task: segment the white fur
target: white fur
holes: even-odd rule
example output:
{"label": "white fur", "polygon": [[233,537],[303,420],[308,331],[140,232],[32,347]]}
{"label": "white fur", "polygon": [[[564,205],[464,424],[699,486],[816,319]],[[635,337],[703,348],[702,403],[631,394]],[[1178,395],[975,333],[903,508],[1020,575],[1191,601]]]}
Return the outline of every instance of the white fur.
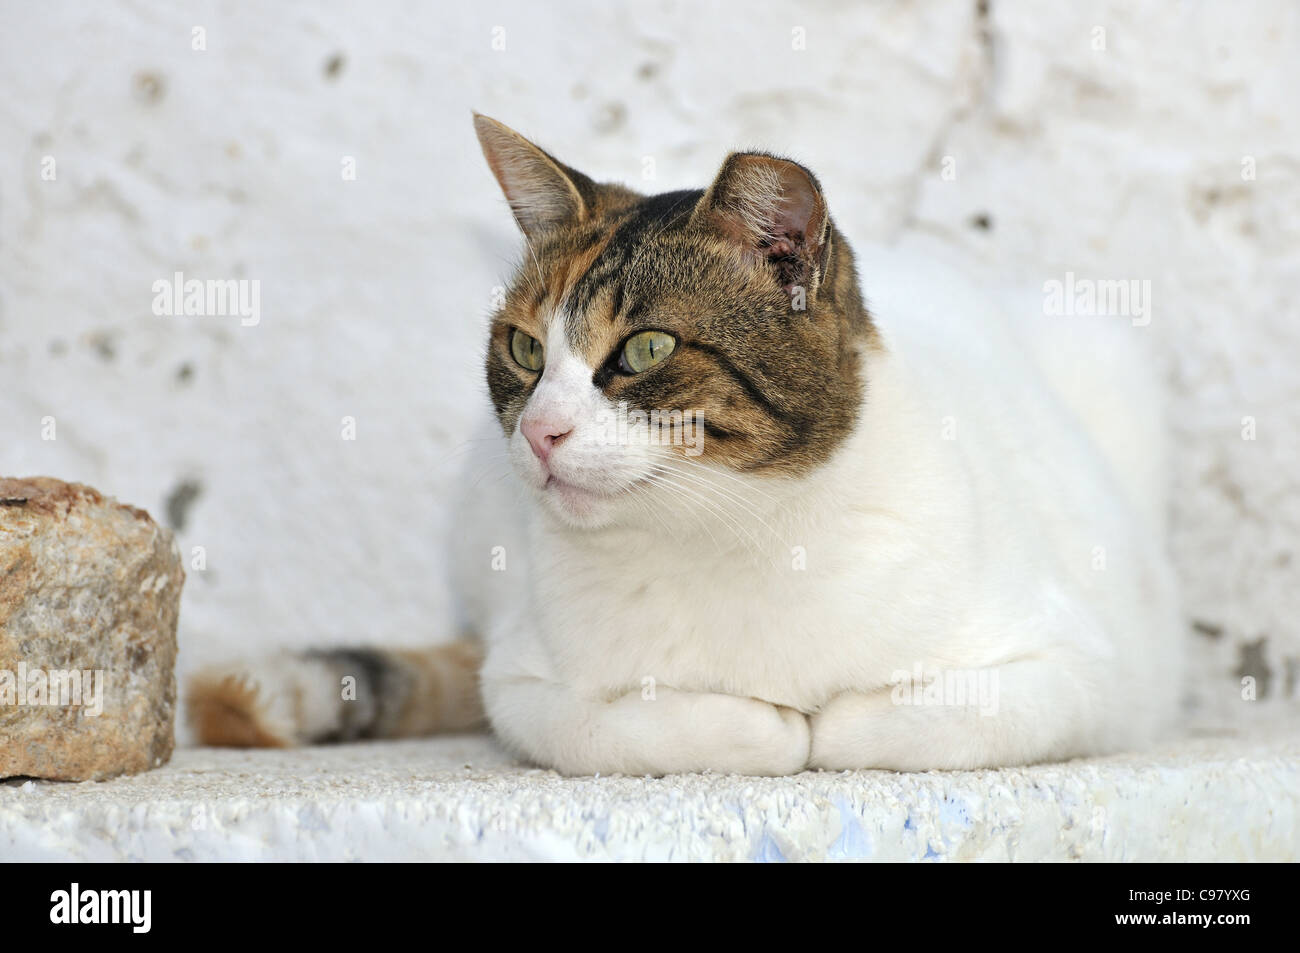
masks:
{"label": "white fur", "polygon": [[[782,775],[810,767],[921,770],[1014,764],[1140,746],[1162,732],[1175,713],[1180,677],[1176,596],[1163,546],[1157,389],[1134,352],[1142,329],[1107,327],[1105,318],[1064,319],[1032,314],[1008,321],[959,280],[894,256],[877,256],[862,272],[885,349],[865,357],[866,398],[859,426],[830,462],[802,479],[739,475],[650,446],[606,446],[592,436],[594,414],[610,408],[579,359],[568,350],[557,314],[546,337],[548,370],[529,404],[570,416],[575,430],[551,455],[554,471],[582,487],[621,495],[565,497],[548,488],[518,430],[508,443],[515,476],[473,483],[460,507],[456,565],[468,625],[487,640],[483,688],[491,724],[508,747],[560,772],[653,774],[703,770]],[[996,689],[996,712],[949,704],[899,704],[898,675],[917,669],[977,676]],[[506,567],[492,570],[494,546]]]}
{"label": "white fur", "polygon": [[253,667],[243,662],[207,668],[203,674],[205,683],[214,687],[229,677],[256,691],[255,713],[258,726],[264,734],[278,738],[287,744],[307,744],[336,732],[341,728],[343,712],[340,702],[339,673],[325,659],[284,651],[260,658]]}

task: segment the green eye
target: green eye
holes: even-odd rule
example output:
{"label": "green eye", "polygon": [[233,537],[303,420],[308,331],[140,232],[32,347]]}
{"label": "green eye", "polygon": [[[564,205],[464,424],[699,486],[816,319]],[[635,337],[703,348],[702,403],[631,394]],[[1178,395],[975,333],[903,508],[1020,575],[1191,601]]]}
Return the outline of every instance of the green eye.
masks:
{"label": "green eye", "polygon": [[512,332],[510,344],[512,356],[520,366],[532,371],[540,371],[544,364],[543,346],[538,340],[517,329]]}
{"label": "green eye", "polygon": [[626,342],[620,356],[619,367],[626,373],[641,373],[668,357],[675,348],[676,341],[671,335],[660,331],[645,331],[634,335]]}

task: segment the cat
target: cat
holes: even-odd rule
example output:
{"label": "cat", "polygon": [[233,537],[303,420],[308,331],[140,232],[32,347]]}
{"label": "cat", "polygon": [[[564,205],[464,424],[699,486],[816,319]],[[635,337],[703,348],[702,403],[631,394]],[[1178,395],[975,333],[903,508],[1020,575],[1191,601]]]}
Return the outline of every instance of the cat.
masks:
{"label": "cat", "polygon": [[[1108,320],[1005,315],[953,273],[914,255],[874,252],[861,291],[855,257],[813,173],[795,161],[759,152],[732,152],[709,187],[650,196],[587,178],[500,122],[475,114],[477,137],[525,240],[525,254],[487,335],[486,378],[494,417],[475,445],[478,471],[508,461],[509,480],[466,480],[452,546],[467,639],[421,651],[331,650],[202,672],[189,692],[199,738],[213,744],[284,744],[474,728],[485,720],[510,752],[567,775],[703,772],[782,776],[810,769],[975,769],[1056,760],[1146,746],[1173,728],[1180,690],[1179,604],[1164,541],[1165,484],[1158,380],[1133,328]],[[339,683],[356,678],[356,701],[340,701]]]}

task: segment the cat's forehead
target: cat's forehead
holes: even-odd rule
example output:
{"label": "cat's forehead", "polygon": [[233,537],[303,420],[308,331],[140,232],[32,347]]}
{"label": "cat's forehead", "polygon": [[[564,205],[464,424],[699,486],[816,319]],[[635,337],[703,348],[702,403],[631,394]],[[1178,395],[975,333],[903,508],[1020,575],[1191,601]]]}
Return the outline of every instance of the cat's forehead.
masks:
{"label": "cat's forehead", "polygon": [[610,212],[532,250],[521,265],[518,282],[534,292],[532,334],[545,342],[564,341],[568,349],[597,367],[628,331],[650,325],[678,325],[690,319],[709,292],[707,256],[690,238],[683,235],[683,226],[702,193],[698,190],[662,194]]}
{"label": "cat's forehead", "polygon": [[576,257],[581,266],[566,296],[572,314],[585,312],[602,297],[634,285],[641,285],[643,291],[660,275],[659,258],[671,251],[672,243],[666,240],[678,234],[702,194],[698,189],[653,196],[609,215],[593,229],[596,235],[587,254]]}

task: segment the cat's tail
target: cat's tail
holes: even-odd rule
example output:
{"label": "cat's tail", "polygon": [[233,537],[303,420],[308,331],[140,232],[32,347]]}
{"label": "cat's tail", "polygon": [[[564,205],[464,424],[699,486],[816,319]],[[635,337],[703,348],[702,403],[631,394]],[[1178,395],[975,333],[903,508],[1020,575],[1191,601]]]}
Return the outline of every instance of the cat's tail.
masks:
{"label": "cat's tail", "polygon": [[287,652],[253,661],[203,669],[188,681],[189,719],[200,744],[241,747],[281,747],[349,740],[408,737],[475,729],[486,723],[477,681],[482,652],[477,643],[468,640],[421,649],[339,649]]}

